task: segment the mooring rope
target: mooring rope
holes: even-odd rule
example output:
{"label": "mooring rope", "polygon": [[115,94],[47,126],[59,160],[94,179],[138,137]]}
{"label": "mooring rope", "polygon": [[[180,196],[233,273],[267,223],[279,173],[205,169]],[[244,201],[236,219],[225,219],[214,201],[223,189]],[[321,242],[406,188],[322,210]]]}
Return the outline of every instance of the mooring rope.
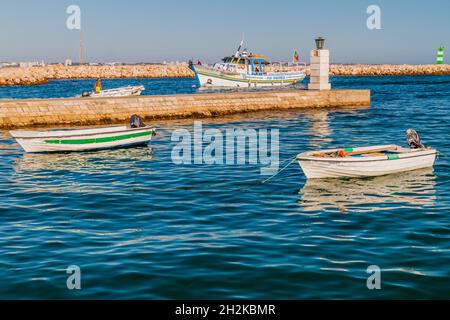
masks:
{"label": "mooring rope", "polygon": [[264,184],[270,181],[276,177],[284,171],[292,164],[296,161],[297,161],[297,157],[296,155],[293,159],[289,159],[284,162],[283,164],[288,161],[290,162],[279,171],[275,174],[269,178],[263,181],[262,184]]}
{"label": "mooring rope", "polygon": [[[239,188],[236,190],[240,192],[243,191],[247,191],[259,185],[262,185],[268,182],[276,177],[284,171],[293,163],[296,161],[297,156],[293,157],[295,158],[289,159],[288,159],[281,164],[283,165],[288,162],[290,162],[279,171],[275,174],[271,176],[271,177],[261,182],[262,181],[255,181],[251,183],[251,186]],[[221,186],[231,186],[237,184],[234,182],[230,183],[228,183]]]}
{"label": "mooring rope", "polygon": [[450,157],[446,154],[440,153],[442,152],[437,151],[437,155],[436,160],[440,159],[438,158],[445,158],[443,159],[448,158]]}

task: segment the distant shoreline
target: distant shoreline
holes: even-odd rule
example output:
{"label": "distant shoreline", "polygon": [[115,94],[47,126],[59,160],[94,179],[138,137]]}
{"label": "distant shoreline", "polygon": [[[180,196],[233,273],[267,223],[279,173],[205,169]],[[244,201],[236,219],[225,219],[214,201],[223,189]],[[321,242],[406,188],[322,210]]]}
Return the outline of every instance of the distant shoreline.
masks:
{"label": "distant shoreline", "polygon": [[[41,67],[28,67],[24,68],[16,67],[8,67],[0,69],[0,86],[31,85],[47,84],[51,80],[90,79],[100,78],[105,79],[157,78],[179,78],[194,77],[194,73],[188,68],[187,64],[177,64],[173,65],[157,64],[152,65],[134,65],[112,66],[74,66],[52,65]],[[335,76],[412,76],[435,75],[450,75],[450,65],[341,65],[337,64],[330,67],[330,75]],[[307,69],[307,75],[309,75],[309,69]]]}

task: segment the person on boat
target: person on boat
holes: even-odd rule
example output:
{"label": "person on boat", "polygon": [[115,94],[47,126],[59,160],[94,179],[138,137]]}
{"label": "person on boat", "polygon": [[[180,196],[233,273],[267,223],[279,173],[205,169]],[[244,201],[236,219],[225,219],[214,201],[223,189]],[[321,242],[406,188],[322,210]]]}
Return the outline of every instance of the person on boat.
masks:
{"label": "person on boat", "polygon": [[98,78],[95,85],[95,93],[98,94],[101,92],[102,88],[102,86],[100,78]]}
{"label": "person on boat", "polygon": [[202,66],[202,62],[199,60],[198,59],[197,65]]}

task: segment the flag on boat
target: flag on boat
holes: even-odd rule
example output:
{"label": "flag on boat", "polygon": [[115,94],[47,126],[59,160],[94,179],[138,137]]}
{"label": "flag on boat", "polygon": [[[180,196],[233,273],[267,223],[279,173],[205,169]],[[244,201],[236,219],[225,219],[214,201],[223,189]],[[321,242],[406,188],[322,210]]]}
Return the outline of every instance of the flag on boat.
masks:
{"label": "flag on boat", "polygon": [[294,51],[294,60],[295,62],[299,62],[300,61],[300,57],[298,51]]}

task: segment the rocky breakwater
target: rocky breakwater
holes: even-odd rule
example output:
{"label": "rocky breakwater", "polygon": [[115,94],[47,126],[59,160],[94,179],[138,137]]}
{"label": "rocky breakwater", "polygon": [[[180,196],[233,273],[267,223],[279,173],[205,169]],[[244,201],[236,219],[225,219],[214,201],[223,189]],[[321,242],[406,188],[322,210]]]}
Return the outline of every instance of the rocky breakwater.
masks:
{"label": "rocky breakwater", "polygon": [[185,64],[167,65],[152,65],[134,65],[112,66],[74,66],[52,65],[41,67],[31,67],[27,68],[17,67],[0,68],[0,85],[31,85],[44,84],[51,80],[96,78],[110,79],[119,78],[152,78],[185,77],[194,77],[193,73]]}
{"label": "rocky breakwater", "polygon": [[42,71],[37,68],[23,68],[10,67],[6,68],[0,68],[0,86],[28,85],[44,84],[48,82],[48,79]]}
{"label": "rocky breakwater", "polygon": [[450,64],[445,65],[334,65],[330,66],[330,74],[337,76],[409,76],[432,75],[450,75]]}
{"label": "rocky breakwater", "polygon": [[[188,68],[187,64],[180,63],[172,65],[153,64],[110,66],[74,66],[52,65],[41,67],[36,67],[24,68],[16,67],[0,68],[0,85],[31,85],[44,84],[51,80],[97,78],[109,79],[120,78],[170,78],[193,77],[194,73]],[[330,74],[336,76],[403,76],[407,75],[411,76],[426,75],[450,75],[450,65],[343,65],[339,65],[335,64],[330,66]],[[294,71],[285,68],[281,69],[275,66],[269,66],[266,70],[271,72]],[[309,77],[310,72],[308,66],[306,72]]]}
{"label": "rocky breakwater", "polygon": [[[409,76],[432,75],[450,75],[450,64],[444,65],[343,65],[335,64],[330,66],[330,75],[339,76]],[[276,64],[265,67],[267,72],[284,72],[305,70],[307,75],[310,76],[310,70],[309,66],[301,67],[303,66],[280,66]]]}

